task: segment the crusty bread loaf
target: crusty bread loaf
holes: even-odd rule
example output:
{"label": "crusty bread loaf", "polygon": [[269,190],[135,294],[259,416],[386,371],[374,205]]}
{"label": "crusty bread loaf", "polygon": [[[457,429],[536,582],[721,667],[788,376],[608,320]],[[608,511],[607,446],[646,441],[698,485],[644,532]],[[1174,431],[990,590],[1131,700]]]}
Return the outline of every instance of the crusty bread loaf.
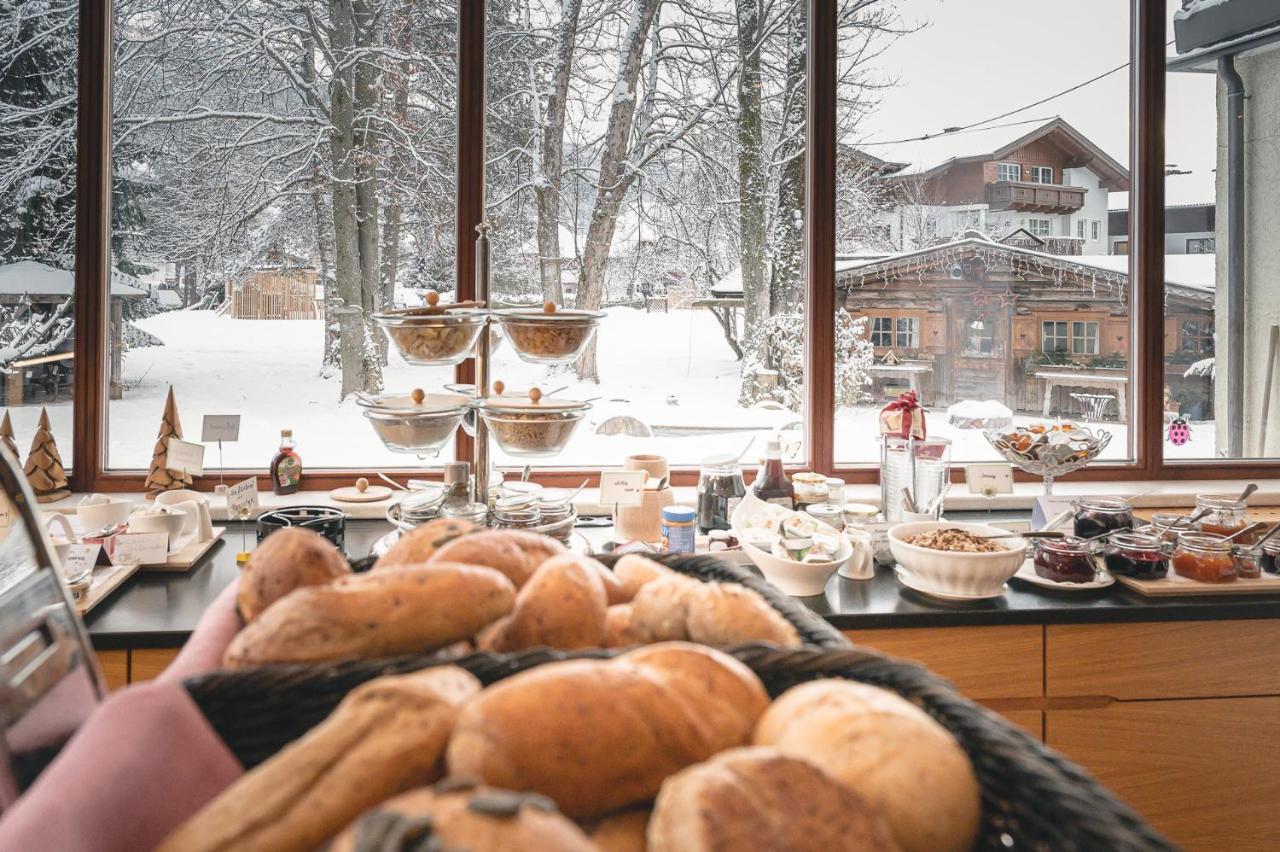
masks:
{"label": "crusty bread loaf", "polygon": [[629,810],[604,817],[591,829],[590,838],[600,852],[646,852],[647,843],[646,837],[650,811],[645,810]]}
{"label": "crusty bread loaf", "polygon": [[566,553],[547,559],[518,593],[510,617],[487,641],[494,650],[510,652],[540,646],[566,650],[603,646],[607,596],[593,560]]}
{"label": "crusty bread loaf", "polygon": [[373,570],[377,570],[408,565],[420,565],[426,563],[436,551],[455,539],[479,529],[467,520],[450,519],[436,519],[403,534],[373,566]]}
{"label": "crusty bread loaf", "polygon": [[633,639],[630,628],[632,616],[631,604],[619,604],[608,607],[605,623],[604,647],[613,648],[626,646],[639,643]]}
{"label": "crusty bread loaf", "polygon": [[[387,801],[365,813],[333,842],[328,852],[379,852],[390,849],[424,848],[404,842],[418,839],[428,826],[432,837],[439,840],[439,845],[425,848],[479,852],[597,852],[597,848],[575,824],[557,812],[553,803],[541,796],[517,794],[508,791],[481,788],[440,792],[430,789],[414,790]],[[401,838],[399,843],[387,844],[388,837]]]}
{"label": "crusty bread loaf", "polygon": [[775,700],[757,727],[753,741],[814,762],[882,810],[899,845],[908,852],[959,852],[970,848],[978,830],[980,814],[980,791],[968,758],[951,734],[924,712],[893,693],[872,686],[841,680],[819,680],[796,686]]}
{"label": "crusty bread loaf", "polygon": [[643,586],[657,579],[668,576],[680,576],[678,573],[651,559],[637,554],[627,554],[618,559],[612,570],[621,583],[626,602],[632,600]]}
{"label": "crusty bread loaf", "polygon": [[378,678],[352,691],[326,720],[270,760],[250,771],[180,827],[160,847],[163,852],[214,852],[218,850],[289,852],[315,849],[367,808],[395,794],[434,781],[439,775],[442,753],[460,705],[480,691],[479,681],[467,671],[451,666],[442,666],[407,675]]}
{"label": "crusty bread loaf", "polygon": [[632,602],[630,634],[642,642],[686,640],[715,645],[725,645],[753,641],[771,642],[781,646],[794,647],[802,644],[798,631],[755,591],[734,583],[705,582],[677,575],[655,579],[643,586]]}
{"label": "crusty bread loaf", "polygon": [[722,850],[752,850],[756,852],[878,852],[898,849],[880,816],[865,800],[810,762],[763,748],[742,748],[726,751],[670,777],[662,786],[650,818],[647,835],[649,852],[718,852]]}
{"label": "crusty bread loaf", "polygon": [[343,658],[372,658],[432,650],[472,636],[482,627],[510,612],[515,598],[515,588],[505,576],[491,569],[459,565],[435,565],[428,567],[404,567],[346,577],[326,585],[298,589],[276,602],[235,637],[224,655],[224,665],[234,668],[275,663],[319,662]]}
{"label": "crusty bread loaf", "polygon": [[518,589],[522,588],[540,565],[549,558],[565,553],[567,549],[557,540],[541,534],[520,530],[486,530],[455,538],[439,547],[427,562],[442,561],[476,565],[491,568],[505,574]]}
{"label": "crusty bread loaf", "polygon": [[352,572],[347,560],[327,539],[312,530],[300,527],[285,527],[268,536],[253,552],[238,578],[237,607],[245,622],[253,620],[272,603],[299,587],[325,584]]}
{"label": "crusty bread loaf", "polygon": [[450,775],[475,778],[498,788],[539,792],[551,797],[565,813],[576,818],[597,816],[653,798],[665,777],[724,749],[745,744],[769,700],[759,679],[741,663],[716,650],[681,642],[641,648],[607,661],[575,660],[541,666],[494,684],[466,706],[460,716],[446,753]]}

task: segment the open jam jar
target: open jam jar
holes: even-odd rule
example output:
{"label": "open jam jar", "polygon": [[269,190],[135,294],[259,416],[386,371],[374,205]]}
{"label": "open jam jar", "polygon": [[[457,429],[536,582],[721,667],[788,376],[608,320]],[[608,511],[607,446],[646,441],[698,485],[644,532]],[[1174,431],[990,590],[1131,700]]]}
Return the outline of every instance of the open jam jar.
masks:
{"label": "open jam jar", "polygon": [[1263,570],[1269,573],[1276,574],[1280,574],[1280,536],[1270,539],[1263,543],[1261,550],[1261,565]]}
{"label": "open jam jar", "polygon": [[1085,499],[1076,504],[1074,518],[1074,533],[1077,538],[1092,539],[1118,530],[1131,530],[1133,526],[1132,509],[1128,502],[1122,499]]}
{"label": "open jam jar", "polygon": [[1108,571],[1112,574],[1133,577],[1139,579],[1157,579],[1165,576],[1168,571],[1168,558],[1163,548],[1164,541],[1160,536],[1140,533],[1118,533],[1110,538],[1104,552],[1104,562]]}
{"label": "open jam jar", "polygon": [[[1196,512],[1206,511],[1198,526],[1204,534],[1227,537],[1233,534],[1246,526],[1247,503],[1230,496],[1216,495],[1201,495],[1196,498]],[[1252,543],[1254,536],[1246,535],[1234,540],[1238,543],[1246,544]]]}
{"label": "open jam jar", "polygon": [[1231,556],[1232,543],[1220,537],[1196,534],[1185,534],[1180,536],[1174,549],[1172,561],[1173,569],[1178,575],[1196,581],[1209,583],[1230,582],[1236,579],[1236,569]]}
{"label": "open jam jar", "polygon": [[1091,582],[1095,579],[1096,567],[1092,553],[1094,544],[1078,538],[1066,537],[1059,539],[1043,539],[1037,541],[1033,563],[1036,575],[1060,583],[1078,583]]}
{"label": "open jam jar", "polygon": [[1262,554],[1260,550],[1254,550],[1251,545],[1235,545],[1231,552],[1233,565],[1237,577],[1241,579],[1256,579],[1262,577]]}

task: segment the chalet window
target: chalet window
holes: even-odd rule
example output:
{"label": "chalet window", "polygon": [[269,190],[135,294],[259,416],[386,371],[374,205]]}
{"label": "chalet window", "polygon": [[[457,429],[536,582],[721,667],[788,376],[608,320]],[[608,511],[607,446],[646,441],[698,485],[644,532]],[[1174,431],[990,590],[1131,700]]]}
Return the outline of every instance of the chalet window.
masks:
{"label": "chalet window", "polygon": [[1054,171],[1052,167],[1046,166],[1031,166],[1031,178],[1032,182],[1044,184],[1054,184]]}
{"label": "chalet window", "polygon": [[1042,351],[1049,353],[1066,353],[1069,348],[1069,342],[1068,331],[1069,323],[1065,321],[1043,321],[1042,326]]}
{"label": "chalet window", "polygon": [[989,356],[994,354],[995,346],[995,323],[983,313],[969,315],[965,320],[964,335],[964,346],[962,354],[971,357]]}
{"label": "chalet window", "polygon": [[1118,240],[1114,245],[1113,253],[1117,255],[1128,255],[1129,251],[1129,240]]}
{"label": "chalet window", "polygon": [[1020,164],[1014,163],[997,163],[997,180],[1002,181],[1021,181],[1021,168]]}
{"label": "chalet window", "polygon": [[1214,254],[1216,250],[1215,245],[1215,238],[1211,237],[1205,238],[1191,238],[1186,240],[1186,254]]}
{"label": "chalet window", "polygon": [[1214,324],[1212,319],[1187,319],[1180,324],[1180,333],[1179,348],[1181,352],[1192,355],[1214,355]]}
{"label": "chalet window", "polygon": [[891,348],[893,344],[894,317],[874,317],[872,320],[871,341],[875,348]]}
{"label": "chalet window", "polygon": [[1095,241],[1100,239],[1101,229],[1101,220],[1092,220],[1091,239]]}
{"label": "chalet window", "polygon": [[1027,221],[1027,228],[1028,232],[1038,237],[1047,237],[1052,236],[1052,220],[1047,218],[1029,218]]}
{"label": "chalet window", "polygon": [[896,324],[895,346],[900,349],[914,350],[919,348],[920,319],[913,317],[897,317]]}
{"label": "chalet window", "polygon": [[1071,326],[1071,354],[1076,355],[1084,355],[1093,356],[1099,354],[1099,323],[1094,321],[1072,321]]}
{"label": "chalet window", "polygon": [[901,350],[909,350],[918,349],[920,344],[920,319],[916,317],[902,317],[880,316],[872,318],[871,342],[875,348],[893,348]]}
{"label": "chalet window", "polygon": [[1076,223],[1076,236],[1080,239],[1086,239],[1087,224],[1089,223],[1084,219],[1079,219]]}

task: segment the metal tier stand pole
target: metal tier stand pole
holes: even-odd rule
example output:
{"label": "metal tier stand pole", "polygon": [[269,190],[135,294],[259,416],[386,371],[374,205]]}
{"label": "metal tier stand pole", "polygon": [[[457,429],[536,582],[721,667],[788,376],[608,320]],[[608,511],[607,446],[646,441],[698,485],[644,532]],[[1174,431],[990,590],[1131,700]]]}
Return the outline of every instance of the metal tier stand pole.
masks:
{"label": "metal tier stand pole", "polygon": [[[489,440],[484,419],[477,413],[475,424],[473,467],[475,501],[487,505],[489,486]],[[492,229],[491,224],[485,221],[477,225],[475,291],[474,298],[485,308],[489,307],[490,291],[490,268],[489,233]],[[487,320],[475,348],[475,386],[477,402],[482,405],[489,394],[490,379],[489,375],[491,340],[489,323]]]}

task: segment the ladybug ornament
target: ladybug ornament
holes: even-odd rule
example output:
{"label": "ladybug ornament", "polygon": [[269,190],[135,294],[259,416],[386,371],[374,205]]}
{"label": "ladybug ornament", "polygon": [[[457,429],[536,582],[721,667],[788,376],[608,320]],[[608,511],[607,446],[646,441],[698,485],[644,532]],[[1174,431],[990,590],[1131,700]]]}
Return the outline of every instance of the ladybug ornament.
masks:
{"label": "ladybug ornament", "polygon": [[1191,436],[1191,431],[1188,422],[1184,419],[1179,417],[1174,419],[1170,424],[1168,428],[1168,441],[1175,446],[1182,446],[1187,444]]}

